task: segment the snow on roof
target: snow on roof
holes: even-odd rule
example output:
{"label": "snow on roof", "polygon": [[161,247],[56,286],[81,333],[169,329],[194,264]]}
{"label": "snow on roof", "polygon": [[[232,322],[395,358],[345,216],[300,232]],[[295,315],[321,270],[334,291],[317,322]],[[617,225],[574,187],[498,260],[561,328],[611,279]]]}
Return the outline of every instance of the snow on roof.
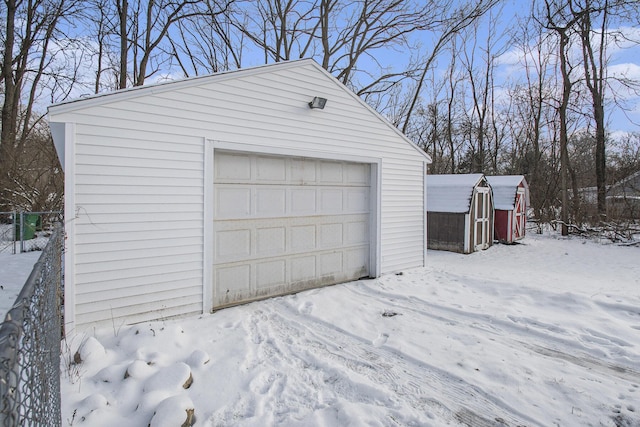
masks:
{"label": "snow on roof", "polygon": [[501,176],[486,176],[486,178],[492,188],[495,209],[502,210],[511,210],[515,209],[516,192],[519,185],[523,182],[526,192],[525,197],[528,205],[529,204],[528,191],[528,186],[523,175],[503,175]]}
{"label": "snow on roof", "polygon": [[445,174],[441,175],[427,175],[427,211],[432,212],[439,212],[462,213],[469,212],[474,188],[478,185],[483,178],[483,174]]}

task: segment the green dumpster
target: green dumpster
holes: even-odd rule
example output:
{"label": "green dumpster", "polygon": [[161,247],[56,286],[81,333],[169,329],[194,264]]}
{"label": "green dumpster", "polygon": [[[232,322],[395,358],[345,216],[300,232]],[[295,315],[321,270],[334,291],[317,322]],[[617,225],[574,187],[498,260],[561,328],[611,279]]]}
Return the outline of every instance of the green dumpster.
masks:
{"label": "green dumpster", "polygon": [[18,214],[16,217],[15,232],[16,240],[29,240],[35,238],[35,232],[39,222],[40,218],[39,214],[23,214],[22,217],[23,227],[22,234],[20,228],[20,217]]}

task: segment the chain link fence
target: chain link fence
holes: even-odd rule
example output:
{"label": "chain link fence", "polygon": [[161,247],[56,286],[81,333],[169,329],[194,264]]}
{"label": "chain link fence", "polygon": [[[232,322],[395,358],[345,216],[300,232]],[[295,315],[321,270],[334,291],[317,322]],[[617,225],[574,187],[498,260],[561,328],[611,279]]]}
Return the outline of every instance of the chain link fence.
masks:
{"label": "chain link fence", "polygon": [[61,425],[60,399],[60,347],[62,332],[61,306],[62,296],[62,262],[63,234],[61,223],[57,223],[48,239],[48,243],[12,307],[0,327],[0,427],[25,426],[40,426],[53,427]]}
{"label": "chain link fence", "polygon": [[18,253],[43,250],[47,243],[52,232],[54,224],[62,220],[62,213],[58,211],[48,211],[46,212],[0,212],[0,253]]}

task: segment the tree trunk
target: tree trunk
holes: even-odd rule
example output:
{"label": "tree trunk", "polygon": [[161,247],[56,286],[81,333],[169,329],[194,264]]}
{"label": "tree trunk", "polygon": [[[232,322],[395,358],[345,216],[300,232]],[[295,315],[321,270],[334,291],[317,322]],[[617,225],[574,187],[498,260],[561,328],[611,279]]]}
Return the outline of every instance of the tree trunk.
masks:
{"label": "tree trunk", "polygon": [[566,55],[569,38],[566,32],[566,28],[562,29],[557,29],[560,37],[560,43],[559,48],[561,75],[563,80],[562,97],[559,109],[560,129],[560,133],[559,137],[561,154],[561,192],[562,202],[561,211],[562,229],[561,233],[564,237],[568,235],[569,212],[568,189],[568,160],[569,162],[568,149],[567,120],[567,109],[572,85],[569,76],[569,72],[567,68],[567,60]]}
{"label": "tree trunk", "polygon": [[1,123],[0,150],[0,170],[4,173],[8,170],[8,166],[11,159],[16,137],[17,125],[17,110],[18,90],[15,83],[13,71],[13,58],[15,39],[15,23],[17,6],[15,0],[6,0],[6,28],[2,69],[2,79],[4,83],[4,101],[2,109]]}
{"label": "tree trunk", "polygon": [[118,2],[119,10],[118,9],[119,17],[120,57],[119,84],[119,88],[123,89],[127,87],[127,73],[128,51],[127,24],[128,4],[128,0],[122,0]]}

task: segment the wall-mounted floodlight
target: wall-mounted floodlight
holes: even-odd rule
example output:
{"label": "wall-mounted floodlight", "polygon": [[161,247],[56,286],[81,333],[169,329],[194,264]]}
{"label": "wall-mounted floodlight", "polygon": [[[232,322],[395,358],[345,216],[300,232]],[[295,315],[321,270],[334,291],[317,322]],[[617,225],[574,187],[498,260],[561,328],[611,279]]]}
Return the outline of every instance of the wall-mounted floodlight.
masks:
{"label": "wall-mounted floodlight", "polygon": [[326,104],[327,100],[326,98],[318,97],[314,97],[312,101],[308,104],[311,109],[316,109],[314,108],[320,109],[324,109],[324,108]]}

